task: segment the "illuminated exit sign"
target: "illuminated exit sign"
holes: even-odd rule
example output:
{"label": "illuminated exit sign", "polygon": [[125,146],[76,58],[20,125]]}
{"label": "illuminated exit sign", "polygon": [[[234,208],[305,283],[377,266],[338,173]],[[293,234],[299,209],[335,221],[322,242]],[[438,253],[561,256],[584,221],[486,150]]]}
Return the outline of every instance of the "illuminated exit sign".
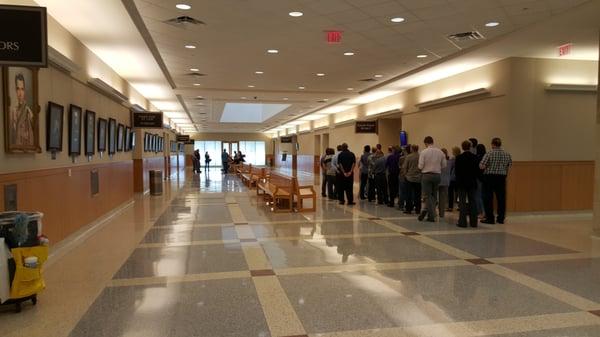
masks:
{"label": "illuminated exit sign", "polygon": [[558,47],[559,58],[560,57],[565,56],[570,54],[571,52],[572,45],[571,43],[567,43]]}
{"label": "illuminated exit sign", "polygon": [[340,43],[341,43],[342,35],[342,31],[325,31],[326,35],[326,41],[331,44]]}

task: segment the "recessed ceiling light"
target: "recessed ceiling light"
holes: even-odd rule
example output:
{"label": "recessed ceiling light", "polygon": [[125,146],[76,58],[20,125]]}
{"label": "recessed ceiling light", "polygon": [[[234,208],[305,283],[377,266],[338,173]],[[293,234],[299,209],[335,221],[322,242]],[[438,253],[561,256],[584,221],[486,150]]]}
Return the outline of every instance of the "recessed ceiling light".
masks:
{"label": "recessed ceiling light", "polygon": [[355,55],[354,52],[344,52],[344,55],[347,56],[351,56]]}
{"label": "recessed ceiling light", "polygon": [[248,85],[248,88],[253,88],[256,86],[252,85]]}
{"label": "recessed ceiling light", "polygon": [[177,3],[176,8],[182,10],[187,10],[191,9],[191,6],[187,4],[178,4]]}
{"label": "recessed ceiling light", "polygon": [[194,45],[185,45],[185,48],[190,49],[194,49],[197,47]]}
{"label": "recessed ceiling light", "polygon": [[404,18],[400,17],[393,17],[395,18],[391,18],[390,21],[396,23],[404,22],[405,20]]}
{"label": "recessed ceiling light", "polygon": [[263,74],[265,73],[262,71],[255,71],[255,74],[260,74],[258,75]]}
{"label": "recessed ceiling light", "polygon": [[200,70],[197,68],[190,68],[189,70],[193,72],[197,72]]}
{"label": "recessed ceiling light", "polygon": [[290,98],[284,97],[283,100],[288,100]]}
{"label": "recessed ceiling light", "polygon": [[316,76],[322,77],[326,75],[323,73],[318,73],[317,72]]}
{"label": "recessed ceiling light", "polygon": [[375,74],[374,77],[377,78],[381,78],[384,76],[380,74]]}
{"label": "recessed ceiling light", "polygon": [[276,49],[269,49],[268,48],[267,53],[272,54],[277,54],[280,52]]}
{"label": "recessed ceiling light", "polygon": [[425,54],[421,54],[416,56],[418,57],[416,58],[426,58],[429,56]]}
{"label": "recessed ceiling light", "polygon": [[491,21],[493,22],[489,22],[484,25],[487,27],[495,27],[499,25],[499,22],[497,22]]}
{"label": "recessed ceiling light", "polygon": [[242,99],[246,99],[248,98],[244,96],[242,97],[240,98]]}
{"label": "recessed ceiling light", "polygon": [[346,89],[349,91],[353,91],[354,89],[355,88],[350,88],[352,87]]}
{"label": "recessed ceiling light", "polygon": [[198,83],[194,83],[193,85],[195,86],[199,86],[202,84]]}
{"label": "recessed ceiling light", "polygon": [[299,17],[303,16],[303,13],[298,11],[292,11],[294,12],[290,12],[289,15],[293,17]]}
{"label": "recessed ceiling light", "polygon": [[322,100],[326,102],[330,99],[325,98],[325,99]]}
{"label": "recessed ceiling light", "polygon": [[303,90],[306,88],[303,86],[299,86],[298,89]]}

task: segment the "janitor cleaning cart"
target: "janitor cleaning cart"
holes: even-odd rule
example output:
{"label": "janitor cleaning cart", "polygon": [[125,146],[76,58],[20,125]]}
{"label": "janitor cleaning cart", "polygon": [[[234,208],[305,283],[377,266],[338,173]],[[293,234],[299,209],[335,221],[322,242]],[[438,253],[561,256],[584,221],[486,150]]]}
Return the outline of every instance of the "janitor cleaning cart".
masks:
{"label": "janitor cleaning cart", "polygon": [[43,214],[38,212],[2,212],[0,216],[0,305],[15,305],[16,312],[20,312],[22,303],[31,300],[32,304],[37,304],[37,296],[45,287],[42,272],[42,267],[48,257],[48,239],[42,235],[42,221]]}

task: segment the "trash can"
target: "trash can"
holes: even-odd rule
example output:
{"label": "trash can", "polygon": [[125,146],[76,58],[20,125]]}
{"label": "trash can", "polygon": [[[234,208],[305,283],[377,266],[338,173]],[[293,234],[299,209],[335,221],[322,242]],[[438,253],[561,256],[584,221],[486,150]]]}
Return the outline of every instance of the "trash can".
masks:
{"label": "trash can", "polygon": [[158,170],[151,170],[149,171],[150,181],[150,194],[155,196],[162,195],[163,189],[163,178],[162,171]]}

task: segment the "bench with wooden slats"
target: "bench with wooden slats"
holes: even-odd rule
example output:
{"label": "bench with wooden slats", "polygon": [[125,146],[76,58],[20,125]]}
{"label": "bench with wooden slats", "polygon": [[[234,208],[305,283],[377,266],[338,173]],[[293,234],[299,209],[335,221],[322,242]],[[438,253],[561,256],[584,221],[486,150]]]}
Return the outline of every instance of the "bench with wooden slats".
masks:
{"label": "bench with wooden slats", "polygon": [[[316,211],[316,193],[313,186],[309,184],[301,185],[297,183],[294,191],[295,197],[297,201],[297,209],[299,212],[308,211]],[[312,200],[311,203],[312,206],[308,208],[304,208],[303,202],[306,198]]]}
{"label": "bench with wooden slats", "polygon": [[247,165],[243,164],[241,165],[243,165],[238,176],[239,176],[242,182],[246,185],[248,185],[249,182],[253,171],[255,168],[252,167],[252,164]]}
{"label": "bench with wooden slats", "polygon": [[269,204],[273,206],[272,210],[276,212],[293,212],[293,201],[294,189],[297,184],[296,178],[282,175],[271,172],[267,179],[262,179],[257,182],[257,195],[263,195],[264,198],[269,200]]}

